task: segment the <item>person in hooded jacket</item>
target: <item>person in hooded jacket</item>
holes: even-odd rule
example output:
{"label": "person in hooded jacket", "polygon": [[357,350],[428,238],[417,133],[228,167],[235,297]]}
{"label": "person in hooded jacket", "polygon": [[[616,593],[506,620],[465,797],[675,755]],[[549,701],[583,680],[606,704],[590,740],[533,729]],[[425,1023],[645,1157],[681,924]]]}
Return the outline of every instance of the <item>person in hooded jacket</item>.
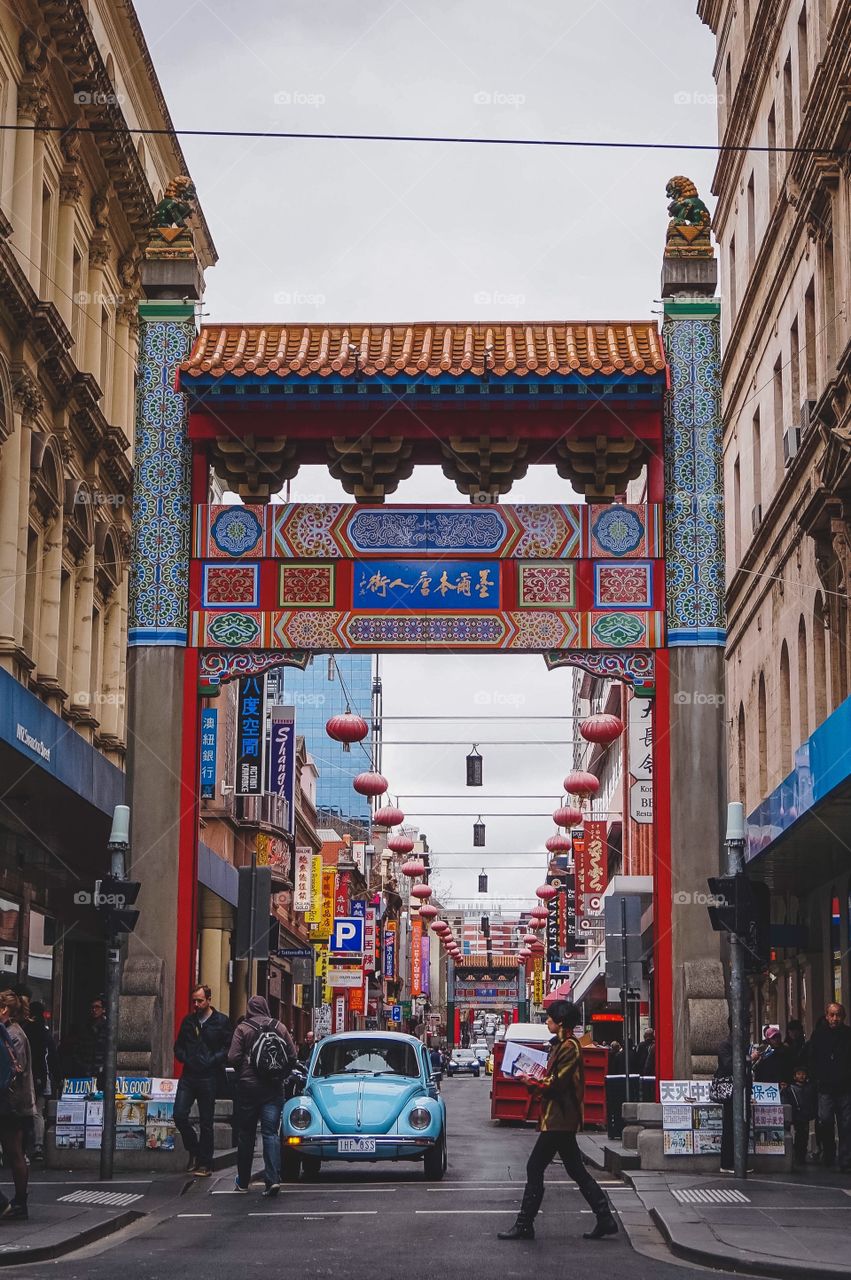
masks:
{"label": "person in hooded jacket", "polygon": [[236,1106],[237,1144],[237,1175],[234,1189],[245,1194],[249,1189],[258,1121],[260,1125],[263,1145],[265,1186],[264,1197],[276,1196],[280,1190],[281,1170],[280,1124],[284,1100],[285,1078],[261,1077],[251,1061],[251,1052],[257,1038],[267,1029],[277,1034],[284,1042],[290,1069],[297,1059],[297,1050],[289,1031],[282,1023],[271,1017],[266,998],[256,995],[249,998],[246,1013],[236,1026],[227,1059],[228,1066],[235,1069],[237,1076]]}

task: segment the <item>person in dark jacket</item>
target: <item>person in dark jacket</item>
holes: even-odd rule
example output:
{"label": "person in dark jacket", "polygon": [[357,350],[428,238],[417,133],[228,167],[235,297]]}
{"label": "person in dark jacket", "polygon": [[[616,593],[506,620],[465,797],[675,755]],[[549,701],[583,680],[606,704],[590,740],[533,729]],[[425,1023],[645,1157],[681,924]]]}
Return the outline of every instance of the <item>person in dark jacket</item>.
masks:
{"label": "person in dark jacket", "polygon": [[783,1042],[780,1027],[769,1025],[766,1029],[765,1042],[753,1064],[753,1077],[756,1082],[789,1085],[795,1072],[791,1053]]}
{"label": "person in dark jacket", "polygon": [[851,1172],[851,1029],[847,1026],[844,1006],[834,1002],[827,1006],[824,1019],[817,1025],[809,1042],[808,1057],[809,1072],[816,1085],[818,1097],[818,1116],[817,1127],[820,1139],[823,1163],[829,1167],[836,1162],[836,1127],[839,1133],[839,1167],[841,1172]]}
{"label": "person in dark jacket", "polygon": [[618,1229],[607,1195],[585,1167],[575,1136],[581,1127],[584,1092],[584,1068],[581,1048],[573,1030],[580,1020],[578,1010],[572,1002],[557,1000],[548,1009],[547,1025],[553,1036],[545,1075],[541,1080],[522,1075],[514,1076],[540,1098],[541,1106],[538,1138],[527,1165],[527,1179],[520,1210],[514,1224],[509,1230],[497,1234],[501,1240],[534,1239],[534,1221],[544,1196],[544,1174],[557,1154],[596,1216],[596,1225],[583,1238],[596,1239],[617,1233]]}
{"label": "person in dark jacket", "polygon": [[814,1085],[809,1080],[807,1071],[800,1066],[794,1070],[792,1083],[781,1091],[781,1099],[784,1104],[791,1106],[792,1112],[792,1124],[794,1139],[794,1165],[806,1165],[811,1121],[817,1117],[817,1095]]}
{"label": "person in dark jacket", "polygon": [[[232,1036],[231,1022],[224,1014],[214,1009],[211,1000],[211,987],[202,984],[192,991],[193,1012],[183,1018],[174,1047],[175,1058],[183,1065],[175,1100],[174,1121],[189,1156],[188,1168],[198,1177],[208,1177],[212,1172],[214,1145],[214,1115],[217,1092],[223,1092],[225,1063]],[[192,1105],[197,1100],[200,1130],[197,1134],[189,1116]]]}
{"label": "person in dark jacket", "polygon": [[806,1067],[807,1055],[807,1043],[802,1022],[798,1019],[790,1019],[787,1023],[787,1029],[784,1043],[790,1057],[793,1076],[796,1069],[801,1066]]}
{"label": "person in dark jacket", "polygon": [[99,1089],[103,1087],[103,1074],[105,1063],[108,1028],[105,1003],[102,997],[98,996],[92,1000],[90,1008],[90,1021],[84,1033],[80,1048],[84,1070],[82,1074],[95,1077]]}
{"label": "person in dark jacket", "polygon": [[44,1159],[45,1113],[47,1101],[54,1096],[60,1073],[56,1044],[44,1016],[44,1004],[34,1000],[29,1006],[29,1015],[21,1024],[30,1044],[30,1054],[35,1094],[35,1111],[32,1128],[32,1159],[39,1161]]}
{"label": "person in dark jacket", "polygon": [[267,1029],[277,1034],[283,1041],[290,1069],[297,1059],[297,1052],[289,1032],[283,1024],[272,1018],[265,998],[256,995],[249,998],[246,1014],[236,1026],[227,1059],[228,1065],[237,1071],[237,1175],[234,1188],[238,1192],[248,1192],[249,1188],[258,1120],[260,1124],[264,1158],[265,1196],[275,1196],[280,1189],[281,1169],[280,1124],[284,1100],[285,1078],[261,1078],[251,1062],[251,1051],[258,1036]]}
{"label": "person in dark jacket", "polygon": [[[644,1034],[642,1042],[637,1049],[635,1059],[635,1072],[641,1076],[655,1075],[655,1031],[649,1027]],[[654,1070],[648,1072],[647,1065],[652,1053]]]}

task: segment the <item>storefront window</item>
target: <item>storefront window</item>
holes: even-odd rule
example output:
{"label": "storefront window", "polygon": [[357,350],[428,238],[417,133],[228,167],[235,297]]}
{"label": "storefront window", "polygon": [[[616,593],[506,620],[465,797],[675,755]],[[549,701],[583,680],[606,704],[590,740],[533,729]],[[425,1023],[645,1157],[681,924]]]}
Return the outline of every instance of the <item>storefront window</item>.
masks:
{"label": "storefront window", "polygon": [[30,911],[29,951],[27,984],[31,992],[31,998],[42,1002],[49,1014],[52,1007],[53,961],[53,948],[55,937],[55,923],[53,918],[34,908]]}
{"label": "storefront window", "polygon": [[17,981],[19,969],[20,906],[13,901],[0,897],[0,985],[6,986],[11,982]]}
{"label": "storefront window", "polygon": [[831,893],[830,943],[832,970],[832,1000],[838,1003],[842,1003],[842,963],[840,903],[839,896],[835,893]]}

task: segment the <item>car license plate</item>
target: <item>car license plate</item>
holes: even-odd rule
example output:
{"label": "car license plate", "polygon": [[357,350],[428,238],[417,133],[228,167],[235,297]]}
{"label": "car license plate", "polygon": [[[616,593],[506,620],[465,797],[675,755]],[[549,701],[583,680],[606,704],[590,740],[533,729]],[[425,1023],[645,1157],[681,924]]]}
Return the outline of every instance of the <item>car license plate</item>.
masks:
{"label": "car license plate", "polygon": [[376,1142],[374,1138],[344,1138],[338,1140],[338,1152],[342,1154],[359,1153],[371,1154],[376,1152]]}

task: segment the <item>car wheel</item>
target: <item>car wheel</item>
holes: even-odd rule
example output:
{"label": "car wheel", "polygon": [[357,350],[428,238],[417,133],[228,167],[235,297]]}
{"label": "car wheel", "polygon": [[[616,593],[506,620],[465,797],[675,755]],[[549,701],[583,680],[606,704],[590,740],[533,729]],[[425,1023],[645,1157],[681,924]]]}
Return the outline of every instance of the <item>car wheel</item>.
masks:
{"label": "car wheel", "polygon": [[306,1155],[301,1157],[302,1168],[305,1179],[310,1180],[314,1180],[318,1178],[321,1167],[321,1160],[318,1156]]}
{"label": "car wheel", "polygon": [[281,1168],[282,1180],[285,1182],[295,1182],[299,1179],[301,1168],[301,1157],[289,1147],[282,1148],[281,1163]]}
{"label": "car wheel", "polygon": [[427,1150],[424,1157],[423,1168],[425,1180],[434,1181],[442,1180],[447,1166],[446,1143],[445,1133],[442,1133],[438,1142],[434,1147]]}

